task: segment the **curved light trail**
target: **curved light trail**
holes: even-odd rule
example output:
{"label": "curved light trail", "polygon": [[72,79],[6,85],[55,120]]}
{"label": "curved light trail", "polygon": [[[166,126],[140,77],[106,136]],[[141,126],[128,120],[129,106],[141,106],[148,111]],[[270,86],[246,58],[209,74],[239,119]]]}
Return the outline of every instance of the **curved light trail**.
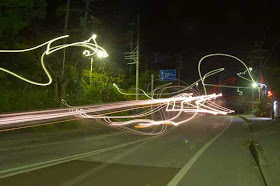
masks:
{"label": "curved light trail", "polygon": [[0,53],[19,53],[28,52],[34,50],[35,50],[44,46],[47,46],[45,51],[41,56],[41,65],[48,78],[48,82],[46,83],[41,83],[27,79],[11,71],[4,68],[0,67],[0,71],[3,71],[20,79],[28,83],[35,85],[42,86],[46,86],[51,84],[52,82],[52,78],[45,65],[45,63],[44,59],[46,55],[49,55],[59,50],[64,49],[68,47],[75,47],[73,46],[80,47],[84,47],[87,49],[83,51],[83,55],[86,57],[93,57],[91,56],[96,55],[99,57],[108,57],[108,55],[106,51],[96,43],[96,35],[92,35],[89,39],[81,42],[75,42],[75,43],[52,46],[52,44],[56,41],[69,37],[69,35],[65,35],[51,40],[42,44],[31,48],[19,50],[0,50]]}
{"label": "curved light trail", "polygon": [[[134,126],[136,128],[142,128],[161,125],[172,125],[176,126],[189,121],[195,117],[199,113],[206,113],[215,115],[220,114],[224,115],[235,112],[234,111],[221,106],[213,102],[215,99],[222,96],[222,94],[213,94],[207,95],[207,91],[206,87],[213,86],[235,88],[239,94],[241,88],[251,88],[251,83],[255,83],[251,73],[251,68],[247,67],[245,63],[237,57],[227,54],[216,53],[218,54],[210,54],[201,58],[198,63],[198,72],[200,79],[188,86],[184,87],[180,86],[180,90],[172,92],[165,92],[163,91],[171,87],[177,87],[173,86],[157,88],[157,93],[153,92],[153,94],[158,96],[158,99],[151,99],[151,92],[147,93],[141,90],[143,96],[147,97],[149,99],[139,105],[131,105],[132,109],[137,109],[141,106],[148,104],[153,106],[144,112],[137,114],[127,116],[117,115],[111,115],[110,111],[100,114],[88,114],[82,109],[72,109],[71,111],[74,115],[85,118],[96,119],[101,122],[103,122],[112,126],[119,126],[126,127],[130,125]],[[237,76],[250,82],[249,87],[232,86],[224,85],[206,84],[205,80],[209,77],[224,71],[224,68],[215,69],[202,75],[201,70],[201,64],[204,59],[215,56],[221,56],[233,58],[244,66],[245,70],[244,72],[237,73]],[[198,86],[201,84],[204,91],[204,95],[194,94],[193,87]],[[162,117],[158,120],[144,118],[159,112]],[[116,84],[112,84],[120,94],[133,96],[136,94],[126,93],[119,88]],[[168,112],[176,113],[175,116],[165,119]],[[186,119],[183,119],[182,113],[188,113],[193,114]],[[175,95],[168,98],[160,98],[161,96],[165,96],[167,95]],[[112,121],[115,119],[127,119],[124,121]],[[248,72],[249,79],[243,76]],[[118,113],[124,112],[126,110],[118,110]]]}
{"label": "curved light trail", "polygon": [[[154,135],[161,134],[167,130],[168,126],[178,126],[191,120],[200,114],[224,115],[235,112],[215,103],[216,99],[222,96],[222,94],[207,94],[207,87],[215,86],[229,88],[236,88],[240,93],[240,89],[250,88],[252,83],[255,83],[251,73],[251,68],[247,67],[245,63],[237,57],[227,54],[210,54],[201,58],[198,63],[198,69],[199,79],[190,85],[182,86],[174,86],[170,83],[157,87],[151,92],[146,92],[141,89],[141,95],[149,99],[144,100],[126,101],[83,107],[72,107],[64,100],[61,101],[69,109],[57,109],[46,111],[37,111],[14,114],[4,114],[0,115],[0,127],[18,126],[18,124],[27,125],[26,122],[46,121],[73,116],[82,118],[93,119],[110,126],[127,132],[142,135]],[[248,87],[209,84],[204,83],[207,78],[224,71],[224,68],[215,69],[202,75],[201,70],[201,64],[208,57],[221,56],[233,58],[244,66],[245,71],[236,74],[239,77],[250,82]],[[31,84],[43,86],[49,85],[52,81],[51,77],[44,64],[44,57],[56,51],[69,47],[75,46],[88,48],[83,53],[83,55],[89,57],[96,54],[100,57],[107,57],[108,55],[104,49],[97,45],[96,40],[96,35],[94,35],[86,41],[63,45],[51,46],[53,42],[69,36],[63,36],[49,41],[35,47],[23,50],[0,50],[0,52],[27,52],[41,47],[47,45],[46,51],[42,54],[41,61],[42,66],[49,79],[49,83],[40,83],[29,80],[3,68],[1,70],[17,77]],[[127,93],[122,90],[115,84],[113,85],[120,94],[135,96],[135,94]],[[201,86],[205,94],[199,95],[199,86]],[[153,93],[156,98],[152,98]],[[146,131],[148,127],[151,131]],[[249,75],[248,79],[245,75]]]}

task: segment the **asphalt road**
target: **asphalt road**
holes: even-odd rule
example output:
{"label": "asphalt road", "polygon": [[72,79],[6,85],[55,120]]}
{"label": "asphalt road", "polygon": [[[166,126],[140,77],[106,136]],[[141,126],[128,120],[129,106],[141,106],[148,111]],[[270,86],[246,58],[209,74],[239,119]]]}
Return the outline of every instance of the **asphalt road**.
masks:
{"label": "asphalt road", "polygon": [[237,185],[241,186],[246,185],[264,185],[260,171],[249,150],[250,132],[247,123],[238,117],[222,116],[200,116],[190,122],[186,123],[163,135],[157,136],[141,136],[111,130],[104,134],[93,134],[80,137],[56,133],[55,138],[44,136],[44,140],[36,141],[32,140],[30,136],[23,139],[0,141],[0,185],[26,185],[30,186],[35,185],[127,185],[193,185],[198,186],[203,185]]}
{"label": "asphalt road", "polygon": [[267,184],[268,185],[276,185],[274,186],[280,185],[280,142],[279,144],[280,138],[280,118],[276,118],[273,120],[270,118],[265,118],[250,116],[247,115],[246,118],[250,121],[252,130],[254,135],[254,142],[258,157],[259,164]]}

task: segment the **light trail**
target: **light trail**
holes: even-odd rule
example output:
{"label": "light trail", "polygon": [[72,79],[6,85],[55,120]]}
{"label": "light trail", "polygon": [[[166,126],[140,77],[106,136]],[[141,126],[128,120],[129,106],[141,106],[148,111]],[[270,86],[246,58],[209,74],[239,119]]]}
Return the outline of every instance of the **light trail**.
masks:
{"label": "light trail", "polygon": [[[148,105],[155,105],[155,104],[159,105],[159,109],[165,109],[166,112],[179,112],[175,116],[167,120],[156,121],[149,119],[135,119],[127,121],[121,122],[112,122],[111,119],[122,118],[124,119],[131,118],[131,116],[111,116],[106,114],[98,115],[89,115],[82,109],[71,110],[74,114],[84,118],[97,119],[103,119],[108,124],[112,126],[123,126],[127,125],[136,124],[142,126],[148,126],[166,124],[171,124],[177,126],[190,120],[198,113],[207,113],[216,115],[219,114],[225,115],[234,111],[224,108],[220,106],[211,107],[211,104],[206,105],[210,101],[222,96],[221,94],[216,95],[216,94],[207,95],[199,96],[192,96],[192,94],[183,94],[178,96],[169,98],[159,99],[146,100],[139,103],[137,100],[137,104]],[[174,121],[179,118],[183,112],[195,113],[189,118],[178,122]],[[132,116],[135,118],[140,118],[154,113],[160,110],[154,110],[149,109],[146,113],[141,113]],[[176,102],[180,104],[179,108],[174,106],[176,106]],[[134,105],[130,105],[131,107]],[[187,106],[186,108],[185,103]],[[171,104],[171,109],[170,107]]]}
{"label": "light trail", "polygon": [[[165,93],[164,90],[168,89],[169,87],[162,86],[162,88],[154,89],[159,91],[156,93],[153,89],[153,95],[160,97],[166,95],[175,95],[171,97],[163,99],[152,99],[151,97],[152,93],[146,93],[141,89],[142,95],[150,99],[150,101],[142,104],[156,105],[157,103],[157,108],[149,109],[145,112],[128,116],[120,116],[110,115],[110,113],[96,114],[87,114],[83,109],[77,110],[71,110],[74,114],[80,117],[93,119],[97,119],[98,121],[103,122],[112,126],[120,126],[125,127],[131,125],[137,128],[141,128],[146,127],[162,125],[172,125],[177,126],[181,124],[189,121],[195,117],[199,113],[206,113],[215,115],[219,114],[224,115],[235,112],[227,108],[221,106],[213,102],[216,98],[223,96],[220,94],[213,94],[207,95],[207,91],[206,87],[211,86],[227,88],[235,88],[240,95],[242,95],[240,89],[246,89],[251,88],[251,84],[247,87],[238,86],[218,85],[213,84],[205,83],[205,80],[209,77],[224,71],[224,68],[215,69],[202,75],[201,70],[201,65],[202,61],[209,57],[220,56],[232,58],[234,59],[243,65],[246,70],[237,74],[237,76],[251,83],[255,83],[251,73],[252,69],[246,66],[246,65],[243,61],[236,57],[228,54],[216,53],[218,54],[210,54],[203,57],[199,60],[198,65],[198,72],[200,79],[196,81],[192,84],[183,88],[181,87],[179,91]],[[193,95],[193,87],[198,87],[199,84],[201,84],[204,91],[204,95]],[[161,120],[145,119],[146,116],[151,115],[158,112],[163,116]],[[112,84],[117,90],[121,94],[134,96],[135,94],[123,92],[116,84]],[[189,118],[185,119],[180,119],[181,113],[190,113],[192,114]],[[176,112],[177,114],[169,119],[165,119],[168,112]],[[127,121],[112,121],[112,119],[130,119]],[[249,78],[243,77],[248,74]],[[120,110],[117,112],[121,112],[125,110]]]}
{"label": "light trail", "polygon": [[[31,122],[39,122],[49,121],[55,119],[61,119],[71,117],[74,115],[84,118],[93,118],[117,128],[123,130],[139,134],[147,134],[133,129],[123,126],[116,122],[112,122],[111,119],[131,119],[141,117],[149,116],[154,113],[164,110],[167,111],[166,105],[170,104],[173,106],[171,102],[188,102],[188,103],[200,100],[204,102],[207,99],[213,99],[222,95],[214,95],[194,97],[190,94],[184,94],[173,98],[152,99],[148,100],[128,101],[112,103],[104,105],[81,107],[72,107],[69,109],[61,109],[46,111],[35,111],[23,113],[13,114],[6,114],[0,115],[0,127],[3,128],[1,131],[5,131],[10,130],[8,128],[26,128],[26,124],[32,126]],[[177,125],[187,121],[177,122],[172,121],[185,111],[191,110],[188,108],[182,108],[179,115],[175,118],[167,120],[160,121],[146,120],[141,120],[141,123],[135,122],[140,120],[131,120],[129,124],[139,123],[139,126],[146,126],[166,124],[170,124]],[[109,116],[106,114],[112,114],[140,108],[148,108],[152,105],[155,107],[153,108],[138,114],[127,116]],[[196,112],[207,113],[211,113],[214,112],[206,108],[201,109]],[[156,134],[163,133],[166,129],[165,125],[159,133],[157,131]],[[176,107],[167,110],[170,111],[177,112]],[[225,111],[221,110],[216,112],[220,113],[225,114]],[[23,126],[18,125],[23,123]],[[149,134],[147,135],[153,135],[153,133]],[[41,125],[47,125],[45,124],[38,124]],[[99,113],[97,114],[91,114],[93,113]],[[67,111],[70,110],[71,112]]]}
{"label": "light trail", "polygon": [[108,57],[108,55],[106,51],[96,43],[96,35],[92,35],[89,39],[81,42],[75,42],[75,43],[52,46],[52,44],[56,41],[69,37],[69,35],[65,35],[57,38],[55,38],[49,41],[34,47],[26,49],[18,50],[0,50],[0,53],[19,53],[28,52],[34,50],[35,50],[44,46],[48,46],[41,56],[41,65],[48,78],[48,82],[46,83],[41,83],[30,80],[19,75],[11,71],[4,68],[0,67],[0,71],[2,71],[14,76],[28,83],[35,85],[42,86],[46,86],[51,84],[52,82],[52,78],[45,65],[45,63],[44,59],[46,55],[49,55],[59,50],[64,49],[68,47],[83,47],[87,49],[83,51],[83,55],[86,57],[93,57],[91,56],[96,55],[99,57]]}
{"label": "light trail", "polygon": [[[102,105],[98,105],[79,107],[72,107],[64,100],[61,101],[69,109],[56,109],[44,111],[35,111],[20,113],[4,114],[0,115],[0,127],[6,128],[16,126],[20,124],[24,126],[30,125],[26,123],[41,121],[47,121],[68,118],[73,116],[83,118],[94,119],[101,123],[130,133],[142,135],[156,135],[164,133],[168,128],[168,126],[178,126],[193,119],[199,114],[224,115],[235,112],[231,110],[215,103],[215,99],[222,97],[222,94],[208,94],[206,87],[212,87],[212,86],[228,88],[236,88],[237,90],[250,88],[251,85],[247,87],[209,84],[205,83],[206,79],[224,71],[224,68],[213,69],[202,76],[201,69],[201,65],[202,61],[209,57],[220,56],[229,57],[235,59],[244,66],[245,71],[236,74],[238,77],[251,83],[255,83],[251,73],[251,68],[248,68],[245,63],[238,58],[227,54],[210,54],[200,58],[198,65],[198,72],[200,79],[189,85],[183,86],[174,86],[170,83],[157,87],[151,92],[146,92],[141,89],[141,95],[149,99],[141,100],[127,101],[108,103]],[[104,57],[108,56],[105,50],[97,45],[94,36],[83,42],[79,42],[70,44],[51,47],[53,42],[67,36],[62,36],[41,45],[25,50],[28,51],[47,45],[47,50],[43,53],[42,58],[46,55],[50,54],[60,49],[72,46],[88,47],[90,50],[83,51],[85,56],[91,56],[95,54]],[[112,84],[120,94],[135,96],[135,94],[127,93],[119,88],[116,84]],[[205,94],[199,95],[199,86],[201,85]],[[146,131],[149,127],[152,131]],[[92,40],[95,44],[89,43]],[[152,94],[156,97],[152,98]],[[91,49],[93,52],[89,53]],[[247,74],[249,78],[245,77]],[[43,66],[44,62],[41,61]]]}
{"label": "light trail", "polygon": [[36,124],[32,125],[29,125],[18,127],[4,129],[0,129],[0,132],[7,132],[16,130],[36,127],[44,126],[52,124],[55,124],[63,122],[74,121],[84,119],[82,118],[72,118],[74,119],[70,119],[64,120],[56,121],[45,123]]}
{"label": "light trail", "polygon": [[[228,88],[234,88],[238,90],[240,93],[240,89],[246,89],[251,88],[251,84],[256,84],[256,82],[253,78],[252,73],[251,75],[252,68],[247,66],[242,60],[232,55],[220,53],[216,53],[214,54],[210,54],[206,55],[199,60],[198,65],[198,69],[199,77],[200,77],[199,81],[201,81],[203,89],[204,89],[204,93],[207,94],[206,86],[216,86]],[[217,57],[216,56],[228,57],[234,59],[240,63],[242,64],[245,69],[245,71],[237,73],[237,76],[241,78],[250,82],[250,86],[245,87],[235,86],[218,85],[212,84],[206,84],[205,81],[206,77],[207,74],[212,72],[217,71],[217,73],[224,71],[224,68],[217,69],[210,72],[209,72],[203,76],[202,77],[201,69],[201,65],[203,61],[207,58],[213,57]],[[244,77],[243,75],[247,74],[246,73],[248,74],[249,78]]]}

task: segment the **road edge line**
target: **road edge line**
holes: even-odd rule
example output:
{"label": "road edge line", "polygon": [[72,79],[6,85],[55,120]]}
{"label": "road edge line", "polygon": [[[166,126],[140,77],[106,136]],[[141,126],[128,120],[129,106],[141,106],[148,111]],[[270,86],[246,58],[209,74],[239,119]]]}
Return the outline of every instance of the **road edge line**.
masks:
{"label": "road edge line", "polygon": [[252,126],[252,122],[250,121],[246,118],[242,116],[238,115],[237,116],[246,122],[249,128],[250,134],[251,139],[249,147],[249,150],[257,166],[263,180],[265,186],[267,186],[268,185],[266,177],[264,172],[262,164],[263,165],[264,163],[267,167],[268,164],[266,158],[263,153],[261,146],[256,146],[257,142],[259,144],[256,140],[254,134],[254,132]]}
{"label": "road edge line", "polygon": [[232,117],[230,117],[230,122],[226,128],[224,129],[217,135],[213,138],[206,144],[190,159],[180,170],[169,182],[167,185],[167,186],[171,186],[178,185],[178,184],[190,169],[197,160],[210,145],[214,142],[230,127],[233,120],[232,121]]}

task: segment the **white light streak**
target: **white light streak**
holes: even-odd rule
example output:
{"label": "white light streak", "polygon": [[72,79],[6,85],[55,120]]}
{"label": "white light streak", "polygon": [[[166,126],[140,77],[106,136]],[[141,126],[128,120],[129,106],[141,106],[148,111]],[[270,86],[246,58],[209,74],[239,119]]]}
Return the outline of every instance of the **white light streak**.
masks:
{"label": "white light streak", "polygon": [[[200,79],[199,81],[201,81],[204,91],[205,94],[207,94],[206,86],[218,86],[214,84],[207,84],[205,83],[205,79],[204,77],[206,74],[203,76],[202,77],[201,69],[201,65],[203,61],[207,58],[211,57],[220,56],[232,58],[236,60],[237,61],[242,64],[246,71],[242,72],[236,74],[241,78],[250,82],[250,83],[254,83],[255,82],[253,78],[251,73],[252,69],[252,68],[247,66],[242,60],[232,55],[220,53],[214,53],[216,54],[212,54],[206,55],[199,60],[198,65],[198,71]],[[235,86],[217,85],[220,87],[234,88],[245,89],[251,88],[250,86],[246,87]],[[218,72],[216,73],[223,71],[223,68],[221,68],[219,69],[221,70],[217,69],[210,72]],[[244,76],[247,72],[249,77],[249,78],[244,77],[243,74]],[[209,71],[207,74],[210,73]],[[239,92],[241,92],[240,90]]]}
{"label": "white light streak", "polygon": [[[97,121],[127,132],[142,135],[156,135],[161,134],[168,129],[168,125],[177,126],[187,122],[193,119],[199,114],[224,115],[235,112],[231,110],[215,103],[215,100],[223,96],[220,94],[208,94],[206,87],[210,86],[229,88],[235,88],[239,94],[243,94],[243,89],[252,88],[252,83],[256,83],[251,74],[252,69],[247,67],[245,63],[238,58],[228,54],[210,54],[201,58],[198,63],[198,69],[199,79],[193,83],[187,86],[174,86],[170,84],[165,84],[158,87],[153,90],[154,99],[150,91],[146,93],[143,89],[138,89],[143,93],[139,94],[149,99],[142,100],[126,101],[106,104],[93,107],[84,107],[82,108],[69,106],[66,101],[62,100],[63,104],[70,108],[68,113],[63,112],[57,113],[54,112],[46,113],[41,112],[28,115],[11,116],[10,118],[0,118],[0,125],[7,125],[43,119],[50,119],[74,115],[77,117],[92,119],[96,119]],[[224,68],[213,69],[202,76],[201,69],[201,65],[202,61],[209,57],[215,56],[221,56],[233,58],[244,66],[245,71],[238,73],[237,76],[250,82],[249,87],[209,84],[204,82],[210,77],[224,71]],[[59,37],[41,45],[25,50],[28,51],[47,45],[47,49],[42,55],[42,65],[50,80],[48,84],[51,83],[51,78],[44,66],[44,56],[64,48],[72,46],[78,46],[87,48],[82,55],[90,57],[95,54],[99,57],[107,57],[108,55],[105,50],[96,44],[96,35],[94,35],[86,41],[51,47],[51,44],[55,41],[69,36]],[[134,96],[134,93],[126,93],[119,88],[115,83],[113,85],[119,93],[129,96]],[[202,85],[205,94],[199,95],[199,85]],[[149,133],[140,129],[148,127],[152,129]],[[129,115],[123,113],[130,111],[139,110]],[[32,84],[43,85],[47,84],[41,84],[33,81]],[[23,50],[19,50],[16,52],[23,52]],[[249,75],[248,79],[245,75]],[[157,117],[150,117],[154,115]],[[11,74],[13,72],[7,72]],[[30,80],[24,80],[28,82]]]}
{"label": "white light streak", "polygon": [[[244,89],[251,88],[251,84],[255,82],[251,74],[252,68],[247,67],[245,63],[237,57],[227,54],[222,54],[219,53],[215,54],[210,54],[201,58],[198,63],[198,72],[200,79],[187,86],[171,86],[170,84],[167,86],[160,86],[154,89],[153,93],[158,99],[151,99],[151,93],[147,93],[140,88],[141,94],[150,100],[142,100],[130,102],[125,107],[116,109],[113,107],[108,106],[107,111],[101,113],[95,112],[90,113],[82,109],[71,109],[71,111],[74,115],[85,118],[95,119],[100,122],[102,122],[113,127],[119,127],[123,130],[134,133],[144,135],[153,135],[160,134],[166,130],[168,125],[178,126],[191,120],[199,114],[224,115],[235,112],[232,110],[224,107],[213,102],[218,98],[223,96],[220,94],[207,94],[206,87],[210,86],[229,88],[235,88],[240,95],[242,95]],[[203,76],[201,72],[201,65],[202,61],[209,57],[213,57],[216,56],[221,56],[233,58],[243,65],[245,69],[245,71],[238,73],[237,76],[245,80],[250,82],[249,87],[239,86],[207,84],[204,81],[209,77],[224,71],[224,68],[219,68],[208,72]],[[140,108],[146,108],[146,111],[139,113],[126,116],[117,114],[130,110],[136,110]],[[140,128],[153,127],[152,132],[148,133],[130,128],[129,126],[133,126],[135,128]],[[134,96],[134,93],[127,93],[123,91],[115,84],[113,85],[119,93],[128,96]],[[204,95],[199,95],[199,93],[192,88],[198,88],[199,85],[202,85],[204,91]],[[162,119],[148,119],[147,117],[157,113]],[[167,89],[180,89],[174,92],[165,92]],[[162,127],[157,133],[156,131],[158,126]],[[167,98],[160,98],[163,96],[172,96]],[[175,113],[170,117],[168,117],[169,113]],[[188,114],[188,117],[182,115],[185,113]],[[119,121],[120,119],[124,119],[124,121]],[[245,77],[247,74],[249,78]]]}
{"label": "white light streak", "polygon": [[274,100],[273,105],[274,114],[277,115],[277,101],[275,101]]}
{"label": "white light streak", "polygon": [[44,46],[47,46],[45,51],[41,56],[41,65],[48,78],[48,82],[46,83],[41,83],[27,79],[11,71],[4,68],[0,67],[0,71],[3,71],[20,79],[31,84],[41,86],[46,86],[51,84],[52,82],[52,78],[45,65],[44,59],[46,55],[49,55],[59,50],[64,49],[68,47],[78,46],[79,47],[84,47],[87,49],[83,51],[83,55],[87,57],[90,57],[96,54],[99,57],[103,57],[101,58],[108,57],[108,56],[107,52],[101,47],[97,44],[96,39],[97,35],[92,35],[89,39],[81,42],[75,42],[75,43],[59,45],[55,46],[51,46],[54,42],[65,38],[69,37],[69,35],[65,35],[65,36],[58,37],[51,40],[40,45],[31,48],[19,50],[0,50],[0,53],[19,53],[28,52],[34,50],[35,50]]}

